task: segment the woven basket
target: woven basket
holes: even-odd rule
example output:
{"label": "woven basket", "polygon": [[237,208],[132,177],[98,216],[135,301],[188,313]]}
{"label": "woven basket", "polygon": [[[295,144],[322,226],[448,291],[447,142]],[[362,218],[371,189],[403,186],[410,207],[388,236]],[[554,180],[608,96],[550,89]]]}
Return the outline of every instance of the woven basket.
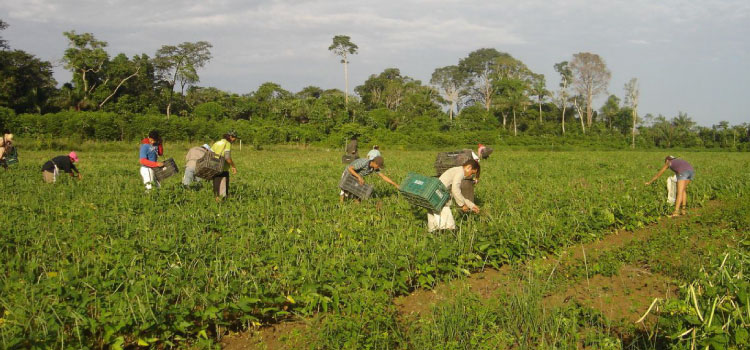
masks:
{"label": "woven basket", "polygon": [[205,179],[210,179],[222,172],[223,172],[225,160],[224,157],[216,155],[216,154],[208,150],[202,158],[197,161],[196,166],[195,176]]}

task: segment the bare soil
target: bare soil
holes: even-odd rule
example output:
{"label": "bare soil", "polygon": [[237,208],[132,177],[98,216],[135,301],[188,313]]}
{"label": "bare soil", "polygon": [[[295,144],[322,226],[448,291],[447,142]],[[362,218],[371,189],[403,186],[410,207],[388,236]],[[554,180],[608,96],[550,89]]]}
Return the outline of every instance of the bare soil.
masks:
{"label": "bare soil", "polygon": [[650,272],[646,269],[625,265],[620,269],[616,275],[609,277],[598,275],[571,286],[564,292],[551,295],[544,299],[543,305],[548,308],[552,308],[575,302],[599,311],[609,320],[618,321],[635,322],[644,315],[655,298],[667,299],[673,297],[678,292],[678,286],[671,278],[655,273]]}

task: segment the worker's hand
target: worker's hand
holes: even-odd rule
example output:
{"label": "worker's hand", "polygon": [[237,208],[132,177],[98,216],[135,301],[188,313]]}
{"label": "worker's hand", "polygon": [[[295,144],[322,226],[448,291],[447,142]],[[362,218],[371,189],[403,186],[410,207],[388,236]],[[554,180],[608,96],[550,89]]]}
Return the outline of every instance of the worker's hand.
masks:
{"label": "worker's hand", "polygon": [[644,185],[649,186],[651,183],[651,181],[649,181],[644,183],[646,184]]}
{"label": "worker's hand", "polygon": [[164,165],[164,163],[162,162],[157,162],[156,165],[157,163],[157,167],[163,167]]}
{"label": "worker's hand", "polygon": [[464,204],[461,209],[462,209],[463,212],[468,212],[470,210],[468,206],[465,204]]}
{"label": "worker's hand", "polygon": [[83,174],[79,173],[77,175],[78,180],[82,180],[82,175]]}
{"label": "worker's hand", "polygon": [[475,180],[474,178],[474,184],[478,184],[479,180],[477,177]]}
{"label": "worker's hand", "polygon": [[476,206],[472,208],[472,211],[477,214],[479,214],[480,210],[478,206]]}
{"label": "worker's hand", "polygon": [[365,183],[364,179],[360,176],[357,177],[358,182],[360,185],[364,185]]}
{"label": "worker's hand", "polygon": [[232,174],[236,174],[237,172],[237,168],[234,166],[231,167]]}

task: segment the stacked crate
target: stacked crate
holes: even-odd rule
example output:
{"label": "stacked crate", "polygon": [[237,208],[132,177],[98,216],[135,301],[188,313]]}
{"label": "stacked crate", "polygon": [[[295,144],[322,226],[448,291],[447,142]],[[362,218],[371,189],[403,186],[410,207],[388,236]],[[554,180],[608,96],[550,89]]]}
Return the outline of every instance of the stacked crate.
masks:
{"label": "stacked crate", "polygon": [[459,151],[438,153],[434,166],[436,171],[436,175],[439,176],[443,174],[447,170],[453,167],[461,166],[468,160],[472,159],[472,151],[468,149],[466,149]]}

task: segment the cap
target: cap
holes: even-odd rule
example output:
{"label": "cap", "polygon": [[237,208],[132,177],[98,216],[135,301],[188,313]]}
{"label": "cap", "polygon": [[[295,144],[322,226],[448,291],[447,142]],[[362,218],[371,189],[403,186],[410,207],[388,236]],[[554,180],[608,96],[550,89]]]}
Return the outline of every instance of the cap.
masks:
{"label": "cap", "polygon": [[376,163],[380,169],[381,169],[385,168],[384,161],[383,157],[382,156],[378,156],[374,158],[371,161]]}
{"label": "cap", "polygon": [[227,132],[227,134],[228,136],[237,138],[238,136],[237,137],[237,132],[235,130],[231,130]]}
{"label": "cap", "polygon": [[677,158],[677,157],[670,155],[669,155],[664,159],[667,160],[672,160]]}
{"label": "cap", "polygon": [[79,160],[75,151],[71,151],[68,155],[73,161],[75,164]]}
{"label": "cap", "polygon": [[208,144],[204,144],[200,147],[206,148],[205,149],[209,150],[211,149],[209,145]]}

